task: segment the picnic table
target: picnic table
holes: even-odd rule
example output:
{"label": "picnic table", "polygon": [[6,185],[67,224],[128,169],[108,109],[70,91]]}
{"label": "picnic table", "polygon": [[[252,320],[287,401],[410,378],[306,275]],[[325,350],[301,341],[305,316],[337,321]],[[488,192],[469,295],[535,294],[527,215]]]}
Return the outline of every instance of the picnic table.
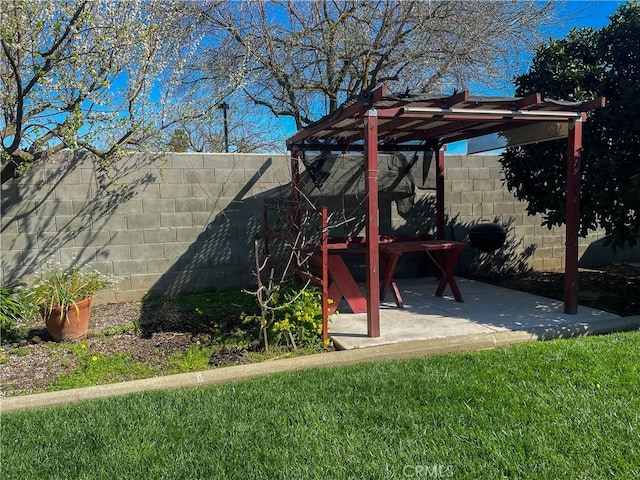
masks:
{"label": "picnic table", "polygon": [[[463,242],[436,240],[424,235],[422,236],[392,236],[380,237],[379,244],[381,267],[383,274],[380,295],[382,301],[391,287],[396,304],[400,308],[404,308],[404,302],[394,277],[398,262],[403,254],[415,252],[426,252],[430,257],[439,281],[435,295],[441,297],[448,284],[457,302],[463,302],[462,296],[454,278],[453,272],[457,258],[467,245]],[[327,247],[327,263],[329,277],[328,294],[333,301],[328,312],[332,315],[343,298],[354,313],[365,313],[367,309],[367,301],[347,265],[345,258],[356,255],[365,255],[366,240],[361,237],[330,238]],[[321,267],[322,255],[313,255],[309,263],[316,268]]]}
{"label": "picnic table", "polygon": [[467,243],[444,240],[424,240],[420,241],[401,241],[381,244],[379,248],[383,267],[384,274],[379,298],[383,300],[391,286],[395,301],[398,307],[404,308],[403,300],[396,282],[393,277],[400,257],[404,254],[414,252],[426,252],[432,260],[436,268],[436,274],[439,280],[435,293],[438,298],[442,296],[447,285],[449,285],[456,301],[463,302],[462,296],[454,278],[453,271],[457,260],[460,254],[466,247]]}

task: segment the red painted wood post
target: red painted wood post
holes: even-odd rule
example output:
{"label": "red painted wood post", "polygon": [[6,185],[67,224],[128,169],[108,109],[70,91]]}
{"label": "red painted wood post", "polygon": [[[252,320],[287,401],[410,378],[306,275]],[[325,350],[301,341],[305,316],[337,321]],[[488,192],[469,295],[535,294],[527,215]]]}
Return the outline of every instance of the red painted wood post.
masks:
{"label": "red painted wood post", "polygon": [[444,201],[444,191],[445,169],[445,157],[446,145],[442,145],[438,150],[437,155],[438,155],[436,169],[436,238],[439,240],[444,240],[445,236],[445,224]]}
{"label": "red painted wood post", "polygon": [[[329,338],[328,329],[329,303],[328,305],[329,295],[329,283],[328,262],[329,258],[328,243],[328,214],[327,207],[323,206],[321,209],[322,222],[321,243],[322,273],[321,290],[322,288],[322,337],[324,346],[328,345]],[[332,299],[337,302],[339,299]]]}
{"label": "red painted wood post", "polygon": [[568,314],[577,314],[578,266],[578,236],[580,216],[580,190],[582,135],[582,125],[585,117],[583,113],[583,117],[569,124],[567,166],[566,209],[566,232],[565,255],[564,298],[564,312]]}
{"label": "red painted wood post", "polygon": [[291,167],[292,189],[292,201],[294,205],[293,219],[291,219],[295,228],[295,233],[293,231],[294,239],[300,231],[301,226],[300,195],[299,191],[300,187],[300,172],[299,161],[300,153],[297,149],[291,152]]}
{"label": "red painted wood post", "polygon": [[379,206],[378,183],[378,122],[377,111],[372,108],[365,115],[365,159],[366,163],[365,174],[366,211],[366,238],[367,242],[366,257],[366,285],[367,307],[367,329],[369,337],[380,337],[379,307],[380,301],[379,256]]}

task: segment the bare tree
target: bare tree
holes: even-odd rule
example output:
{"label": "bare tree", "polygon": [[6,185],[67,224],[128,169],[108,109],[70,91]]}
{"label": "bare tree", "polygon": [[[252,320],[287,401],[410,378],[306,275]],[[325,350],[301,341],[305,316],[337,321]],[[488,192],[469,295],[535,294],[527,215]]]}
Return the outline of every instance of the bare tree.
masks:
{"label": "bare tree", "polygon": [[[280,127],[276,123],[273,117],[258,113],[252,114],[251,109],[246,106],[246,99],[243,104],[241,99],[233,95],[229,97],[230,106],[228,112],[228,141],[231,152],[248,153],[274,152],[283,150],[285,146],[279,137],[285,137],[285,132],[280,136],[276,133]],[[213,110],[208,115],[192,120],[185,120],[178,122],[180,133],[186,135],[184,139],[186,143],[184,151],[207,152],[225,152],[225,132],[221,112]]]}
{"label": "bare tree", "polygon": [[397,93],[407,90],[429,92],[465,88],[477,81],[485,83],[508,79],[516,73],[521,52],[530,50],[540,38],[540,28],[553,20],[555,4],[512,0],[478,2],[447,0],[415,1],[393,1],[323,0],[304,2],[292,0],[275,0],[268,2],[224,2],[213,9],[203,8],[212,35],[218,36],[216,44],[224,45],[245,62],[242,67],[249,73],[243,91],[252,102],[268,109],[274,116],[292,116],[298,129],[336,109],[339,104],[351,96],[369,92],[384,82]]}
{"label": "bare tree", "polygon": [[1,183],[19,175],[20,171],[53,153],[65,149],[91,151],[105,168],[113,157],[124,151],[150,149],[167,144],[178,121],[206,116],[217,104],[218,91],[210,83],[206,96],[192,83],[186,66],[194,57],[204,36],[198,29],[199,19],[190,8],[192,4],[177,0],[123,1],[58,0],[52,1],[6,0],[0,5],[0,103],[2,107],[0,119],[0,157],[2,168]]}

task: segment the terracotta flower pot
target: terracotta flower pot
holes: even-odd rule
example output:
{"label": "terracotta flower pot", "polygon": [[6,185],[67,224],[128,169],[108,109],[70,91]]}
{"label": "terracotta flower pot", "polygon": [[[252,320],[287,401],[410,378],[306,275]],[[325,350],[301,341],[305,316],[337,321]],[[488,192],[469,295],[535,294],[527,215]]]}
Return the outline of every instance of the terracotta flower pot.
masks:
{"label": "terracotta flower pot", "polygon": [[47,329],[52,338],[56,341],[63,341],[83,338],[88,332],[90,309],[93,297],[91,296],[76,303],[77,307],[72,304],[64,308],[64,315],[61,307],[55,307],[48,314],[44,314]]}

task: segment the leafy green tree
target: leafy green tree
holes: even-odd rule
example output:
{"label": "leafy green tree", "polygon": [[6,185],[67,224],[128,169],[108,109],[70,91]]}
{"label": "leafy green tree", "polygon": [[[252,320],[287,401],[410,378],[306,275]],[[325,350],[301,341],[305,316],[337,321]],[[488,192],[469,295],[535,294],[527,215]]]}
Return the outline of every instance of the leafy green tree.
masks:
{"label": "leafy green tree", "polygon": [[[607,98],[607,107],[590,113],[583,132],[580,234],[585,237],[589,230],[604,228],[614,249],[626,244],[635,245],[640,235],[640,123],[637,118],[640,107],[640,3],[634,0],[620,6],[610,18],[610,24],[600,29],[587,28],[572,30],[565,39],[553,40],[537,49],[532,65],[527,73],[516,77],[516,96],[539,92],[545,97],[569,100],[587,100],[601,95]],[[528,202],[528,213],[533,214],[542,213],[546,226],[563,225],[565,220],[566,165],[566,140],[549,142],[507,149],[502,158],[508,188],[520,199]]]}

